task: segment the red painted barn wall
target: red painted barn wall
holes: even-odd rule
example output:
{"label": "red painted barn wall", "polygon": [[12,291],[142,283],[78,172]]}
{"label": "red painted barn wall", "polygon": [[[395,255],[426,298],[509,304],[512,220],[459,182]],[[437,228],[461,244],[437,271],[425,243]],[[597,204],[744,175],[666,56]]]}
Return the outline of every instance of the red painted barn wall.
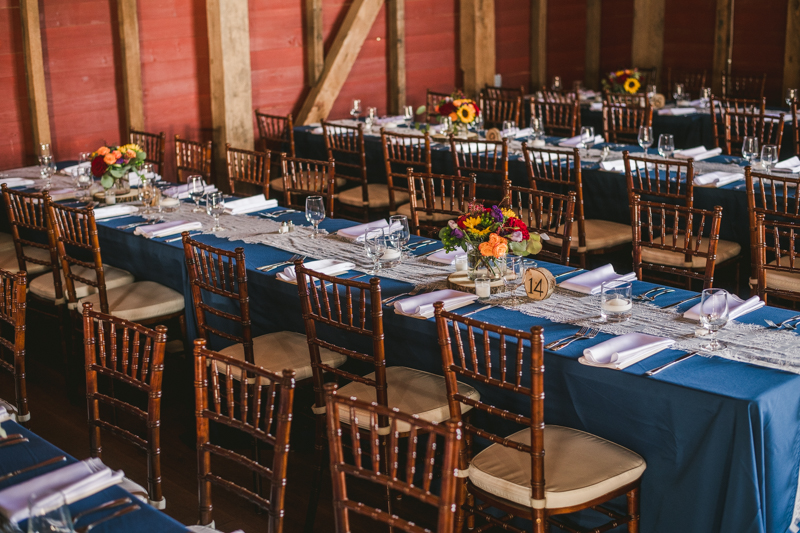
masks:
{"label": "red painted barn wall", "polygon": [[633,14],[633,0],[603,0],[601,14],[601,38],[600,71],[601,77],[613,70],[632,67],[632,36]]}
{"label": "red painted barn wall", "polygon": [[523,86],[527,92],[530,82],[530,0],[496,0],[495,7],[496,55],[496,71],[502,75],[502,85],[506,87],[518,87]]}
{"label": "red painted barn wall", "polygon": [[714,34],[716,19],[716,0],[671,0],[665,4],[663,67],[661,75],[661,91],[667,91],[667,68],[682,70],[694,70],[699,71],[706,70],[707,76],[707,82],[710,87],[713,65],[714,41]]}
{"label": "red painted barn wall", "polygon": [[427,88],[437,92],[452,92],[458,85],[459,73],[458,60],[458,0],[443,0],[434,2],[430,0],[406,0],[406,80],[407,104],[418,107],[425,104]]}
{"label": "red painted barn wall", "polygon": [[586,0],[563,0],[559,2],[549,2],[547,16],[547,85],[551,83],[553,76],[560,76],[565,87],[571,89],[573,81],[583,81],[585,69],[586,35]]}
{"label": "red painted barn wall", "polygon": [[33,146],[25,74],[19,6],[17,0],[0,0],[0,169],[18,167],[32,162]]}
{"label": "red painted barn wall", "polygon": [[764,93],[769,103],[783,105],[782,89],[787,9],[787,0],[736,0],[734,12],[734,32],[732,62],[732,75],[768,74]]}

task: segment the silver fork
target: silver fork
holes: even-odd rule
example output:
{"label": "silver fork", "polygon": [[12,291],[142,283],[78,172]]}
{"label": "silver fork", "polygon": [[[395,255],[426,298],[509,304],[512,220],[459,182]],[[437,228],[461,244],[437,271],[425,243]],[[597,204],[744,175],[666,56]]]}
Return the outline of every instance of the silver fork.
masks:
{"label": "silver fork", "polygon": [[109,515],[99,519],[94,522],[82,527],[75,529],[76,533],[86,533],[95,527],[105,522],[129,513],[140,509],[139,505],[134,504],[124,508]]}
{"label": "silver fork", "polygon": [[566,343],[560,344],[550,349],[554,351],[558,351],[565,348],[574,342],[580,340],[585,340],[593,338],[599,333],[599,329],[591,328],[585,335],[579,336],[569,340]]}
{"label": "silver fork", "polygon": [[764,319],[770,328],[781,329],[788,328],[793,329],[796,327],[788,325],[788,323],[800,319],[800,315],[796,315],[792,317],[781,322],[776,324],[776,323],[768,319]]}
{"label": "silver fork", "polygon": [[581,327],[578,332],[568,336],[549,343],[545,347],[546,349],[550,349],[565,341],[574,337],[585,335],[591,329],[587,327]]}
{"label": "silver fork", "polygon": [[642,297],[637,300],[643,301],[652,302],[658,297],[662,295],[667,294],[674,292],[674,289],[669,289],[661,287],[656,291],[652,294],[648,295],[639,295]]}
{"label": "silver fork", "polygon": [[130,497],[124,497],[112,501],[106,502],[93,508],[88,509],[77,514],[73,515],[72,520],[73,524],[77,523],[81,518],[102,510],[105,510],[124,505],[132,503]]}
{"label": "silver fork", "polygon": [[653,301],[649,299],[651,294],[652,293],[665,289],[664,287],[657,287],[649,290],[644,293],[637,295],[633,297],[634,300],[643,301]]}
{"label": "silver fork", "polygon": [[[408,292],[399,294],[382,300],[382,304],[386,305],[387,304],[393,302],[394,300],[403,296],[414,296],[420,293],[423,289],[416,287]],[[429,292],[427,289],[423,292]]]}
{"label": "silver fork", "polygon": [[301,256],[300,254],[295,254],[288,260],[268,265],[255,268],[260,271],[265,272],[269,271],[284,265],[290,264],[299,259],[305,259],[305,256]]}

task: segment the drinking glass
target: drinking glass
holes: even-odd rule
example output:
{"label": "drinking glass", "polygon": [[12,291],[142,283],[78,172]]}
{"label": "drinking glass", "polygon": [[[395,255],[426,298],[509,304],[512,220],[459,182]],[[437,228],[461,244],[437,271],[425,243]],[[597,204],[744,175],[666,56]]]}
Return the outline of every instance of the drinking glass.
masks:
{"label": "drinking glass", "polygon": [[640,126],[638,136],[638,144],[644,149],[645,157],[647,154],[647,149],[652,145],[653,141],[653,132],[652,127],[646,126]]}
{"label": "drinking glass", "polygon": [[193,212],[201,212],[203,211],[199,204],[200,200],[203,196],[205,191],[205,185],[203,177],[199,175],[188,176],[187,181],[188,191],[190,196],[195,203],[195,207],[193,208]]}
{"label": "drinking glass", "polygon": [[369,107],[367,116],[365,120],[365,124],[368,129],[375,125],[378,117],[377,111],[377,107]]}
{"label": "drinking glass", "polygon": [[594,143],[595,135],[593,127],[589,126],[585,126],[581,128],[580,136],[581,134],[581,142],[582,146],[586,149],[586,156],[588,156],[589,151]]}
{"label": "drinking glass", "polygon": [[793,88],[787,88],[786,93],[786,98],[785,100],[788,106],[791,106],[793,99],[794,101],[797,97],[797,89]]}
{"label": "drinking glass", "polygon": [[79,155],[79,161],[81,164],[91,162],[91,158],[92,154],[91,152],[80,152]]}
{"label": "drinking glass", "polygon": [[648,100],[652,101],[653,97],[657,94],[657,86],[653,84],[649,84],[651,85],[647,85],[646,95],[647,95]]}
{"label": "drinking glass", "polygon": [[145,218],[151,218],[156,219],[160,218],[161,208],[162,191],[158,188],[157,183],[151,179],[145,187],[147,190],[144,203],[148,214],[153,214],[153,217],[145,216]]}
{"label": "drinking glass", "polygon": [[521,304],[516,292],[522,283],[526,268],[523,258],[518,256],[507,256],[506,261],[506,269],[503,281],[505,287],[511,294],[510,307],[517,307]]}
{"label": "drinking glass", "polygon": [[372,270],[366,273],[370,275],[377,275],[381,269],[380,261],[386,251],[387,246],[385,236],[383,229],[368,229],[365,232],[364,241],[365,251],[367,255],[373,262]]}
{"label": "drinking glass", "polygon": [[214,191],[207,194],[206,205],[206,213],[214,217],[214,225],[211,232],[219,232],[226,230],[220,226],[219,221],[220,216],[224,213],[225,207],[225,202],[223,193],[220,191]]}
{"label": "drinking glass", "polygon": [[62,492],[46,490],[31,494],[28,500],[29,517],[28,524],[28,533],[70,533],[74,532],[71,515]]}
{"label": "drinking glass", "polygon": [[139,201],[143,204],[143,214],[148,215],[150,212],[150,198],[152,194],[152,179],[145,175],[140,175],[140,182],[137,189]]}
{"label": "drinking glass", "polygon": [[51,147],[52,146],[48,143],[44,143],[40,144],[40,155],[43,156],[52,156]]}
{"label": "drinking glass", "polygon": [[702,103],[703,108],[709,108],[711,103],[712,91],[710,87],[702,87],[700,91],[700,95]]}
{"label": "drinking glass", "polygon": [[44,184],[40,187],[40,190],[49,190],[51,186],[51,179],[56,170],[53,158],[49,153],[49,145],[41,145],[43,146],[47,146],[47,154],[39,155],[40,177],[44,180]]}
{"label": "drinking glass", "polygon": [[754,136],[745,136],[743,139],[742,154],[743,158],[747,161],[752,164],[753,158],[757,157],[759,153],[758,139]]}
{"label": "drinking glass", "polygon": [[407,127],[411,127],[414,121],[414,111],[412,106],[407,105],[403,107],[404,115],[404,121]]}
{"label": "drinking glass", "polygon": [[443,127],[442,128],[442,132],[443,134],[447,134],[451,132],[453,127],[452,120],[447,116],[444,116],[440,117],[440,123]]}
{"label": "drinking glass", "polygon": [[672,134],[660,134],[658,144],[658,151],[660,155],[666,159],[667,158],[671,157],[675,149],[674,142],[674,138]]}
{"label": "drinking glass", "polygon": [[392,234],[396,234],[402,250],[403,258],[407,257],[407,244],[410,239],[410,232],[407,215],[392,215],[389,220],[389,227]]}
{"label": "drinking glass", "polygon": [[488,302],[491,298],[491,284],[493,280],[492,278],[484,277],[479,277],[474,280],[475,286],[475,291],[479,302],[484,303]]}
{"label": "drinking glass", "polygon": [[530,121],[530,127],[532,131],[531,135],[531,139],[535,140],[539,139],[543,137],[545,133],[543,121],[540,117],[532,117]]}
{"label": "drinking glass", "polygon": [[361,100],[359,99],[355,99],[354,98],[352,107],[350,111],[350,115],[355,119],[353,120],[358,120],[358,119],[362,112],[361,104]]}
{"label": "drinking glass", "polygon": [[321,196],[310,196],[306,198],[306,211],[305,209],[306,218],[313,226],[314,230],[311,238],[317,238],[319,234],[318,226],[325,218],[326,214],[325,209],[324,198]]}
{"label": "drinking glass", "polygon": [[718,330],[725,326],[728,321],[729,316],[728,301],[728,293],[724,289],[714,288],[702,290],[700,306],[700,322],[703,328],[709,331],[711,336],[709,343],[702,346],[703,349],[710,351],[716,351],[721,349],[725,346],[717,340],[716,335]]}
{"label": "drinking glass", "polygon": [[675,102],[678,103],[684,100],[686,97],[684,85],[680,83],[676,83],[674,86],[673,97]]}
{"label": "drinking glass", "polygon": [[503,121],[502,129],[502,133],[503,137],[509,139],[513,139],[516,133],[517,127],[515,121],[506,120],[508,121]]}
{"label": "drinking glass", "polygon": [[76,198],[77,200],[82,201],[86,200],[89,195],[89,190],[93,183],[93,176],[91,172],[91,168],[87,166],[79,166],[75,174]]}
{"label": "drinking glass", "polygon": [[617,280],[614,280],[601,283],[601,300],[600,305],[602,322],[622,322],[628,320],[632,315],[632,282],[621,282]]}
{"label": "drinking glass", "polygon": [[761,152],[761,164],[768,174],[770,173],[770,169],[777,163],[778,159],[778,149],[776,145],[763,145]]}
{"label": "drinking glass", "polygon": [[552,87],[551,87],[553,91],[561,91],[562,89],[562,82],[560,76],[554,76],[553,78]]}

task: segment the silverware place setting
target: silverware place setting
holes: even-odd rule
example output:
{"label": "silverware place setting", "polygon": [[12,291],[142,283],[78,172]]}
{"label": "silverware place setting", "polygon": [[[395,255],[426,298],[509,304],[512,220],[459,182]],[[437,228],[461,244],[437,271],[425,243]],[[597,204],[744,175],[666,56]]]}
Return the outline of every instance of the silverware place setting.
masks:
{"label": "silverware place setting", "polygon": [[263,272],[267,272],[276,268],[290,264],[294,263],[297,259],[303,259],[303,260],[307,257],[299,254],[295,254],[288,260],[275,263],[258,267],[255,269]]}
{"label": "silverware place setting", "polygon": [[767,324],[769,328],[778,329],[787,329],[796,330],[797,324],[792,325],[790,322],[795,322],[800,320],[800,315],[796,315],[779,323],[776,323],[769,319],[765,319],[765,323]]}
{"label": "silverware place setting", "polygon": [[674,289],[670,289],[665,287],[659,287],[648,290],[644,293],[634,296],[633,299],[639,301],[649,302],[653,302],[657,297],[674,292]]}
{"label": "silverware place setting", "polygon": [[410,291],[386,298],[382,300],[382,305],[387,305],[393,302],[397,299],[404,296],[414,296],[418,294],[423,293],[432,292],[432,289],[427,289],[423,290],[419,288],[415,288]]}
{"label": "silverware place setting", "polygon": [[143,221],[119,226],[116,227],[117,230],[125,230],[135,228],[139,226],[150,224],[151,222],[147,220]]}
{"label": "silverware place setting", "polygon": [[657,374],[670,367],[688,359],[700,353],[699,351],[693,351],[683,355],[677,359],[665,364],[648,371],[644,375],[648,376],[652,376]]}
{"label": "silverware place setting", "polygon": [[[169,238],[162,242],[169,243],[175,242],[183,239],[182,235],[179,235],[181,236]],[[194,230],[190,230],[189,232],[190,236],[194,236],[202,233],[204,231],[201,229],[198,229]]]}
{"label": "silverware place setting", "polygon": [[425,240],[412,243],[407,246],[408,250],[413,251],[423,247],[429,246],[438,242],[438,241],[430,239],[425,239]]}
{"label": "silverware place setting", "polygon": [[20,434],[11,434],[4,438],[0,439],[0,448],[26,442],[29,442],[29,439]]}
{"label": "silverware place setting", "polygon": [[599,328],[581,327],[578,332],[553,342],[547,344],[544,348],[554,351],[558,351],[579,340],[585,340],[593,338],[599,333]]}
{"label": "silverware place setting", "polygon": [[463,319],[463,317],[468,317],[475,314],[492,308],[495,305],[487,305],[485,306],[480,308],[461,315]]}
{"label": "silverware place setting", "polygon": [[5,474],[0,477],[0,482],[3,482],[7,480],[27,472],[31,471],[51,465],[66,461],[66,456],[62,455],[52,458],[30,466],[11,472]]}
{"label": "silverware place setting", "polygon": [[72,522],[74,526],[80,519],[93,513],[118,507],[131,503],[132,501],[130,497],[125,497],[106,502],[97,506],[78,513],[72,516]]}
{"label": "silverware place setting", "polygon": [[672,304],[670,304],[661,308],[662,309],[666,309],[678,306],[684,303],[700,298],[703,294],[698,294],[696,295],[691,297]]}
{"label": "silverware place setting", "polygon": [[297,212],[297,210],[289,209],[285,209],[283,210],[274,212],[266,213],[259,213],[259,217],[272,219],[288,214]]}
{"label": "silverware place setting", "polygon": [[75,529],[75,533],[86,533],[91,530],[95,527],[101,524],[124,515],[129,513],[140,509],[140,506],[136,504],[133,504],[109,515],[99,519],[85,526],[80,527]]}

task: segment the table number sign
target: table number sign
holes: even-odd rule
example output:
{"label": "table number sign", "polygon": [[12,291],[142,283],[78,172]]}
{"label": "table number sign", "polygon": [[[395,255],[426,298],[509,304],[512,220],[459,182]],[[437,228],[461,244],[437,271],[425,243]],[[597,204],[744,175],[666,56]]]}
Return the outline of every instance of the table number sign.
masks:
{"label": "table number sign", "polygon": [[523,279],[523,284],[528,297],[533,300],[540,301],[549,298],[554,292],[556,285],[556,280],[552,273],[546,269],[542,268],[528,268]]}

